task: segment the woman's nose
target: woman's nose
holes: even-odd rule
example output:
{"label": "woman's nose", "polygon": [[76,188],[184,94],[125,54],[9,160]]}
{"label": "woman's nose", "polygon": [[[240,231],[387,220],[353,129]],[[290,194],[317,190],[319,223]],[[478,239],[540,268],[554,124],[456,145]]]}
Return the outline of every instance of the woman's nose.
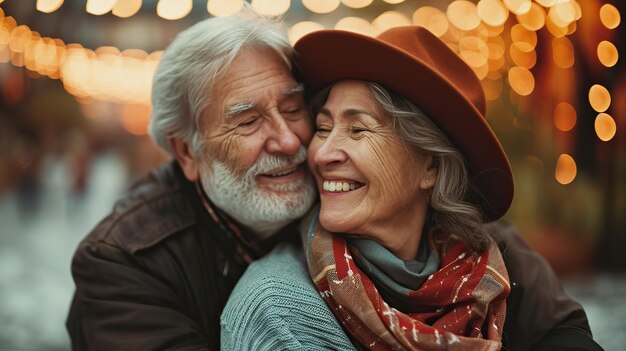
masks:
{"label": "woman's nose", "polygon": [[336,136],[331,133],[325,140],[324,138],[322,145],[315,151],[314,158],[314,162],[319,166],[330,166],[343,163],[347,160],[347,155],[342,147],[341,143]]}

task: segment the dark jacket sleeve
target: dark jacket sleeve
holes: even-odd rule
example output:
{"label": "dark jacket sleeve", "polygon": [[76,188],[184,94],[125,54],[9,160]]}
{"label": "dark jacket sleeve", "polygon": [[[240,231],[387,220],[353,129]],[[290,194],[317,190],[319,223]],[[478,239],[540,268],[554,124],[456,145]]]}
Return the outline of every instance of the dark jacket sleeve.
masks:
{"label": "dark jacket sleeve", "polygon": [[184,311],[183,303],[170,285],[155,272],[149,272],[137,262],[135,258],[111,244],[100,242],[83,242],[75,254],[72,266],[73,275],[77,288],[67,324],[74,350],[208,350],[208,343],[196,324]]}
{"label": "dark jacket sleeve", "polygon": [[565,294],[559,279],[547,261],[536,252],[530,248],[513,228],[509,226],[500,225],[495,228],[494,236],[499,243],[511,282],[511,293],[507,299],[507,314],[504,328],[503,343],[504,348],[510,350],[603,350],[600,346],[593,341],[587,318],[582,306]]}

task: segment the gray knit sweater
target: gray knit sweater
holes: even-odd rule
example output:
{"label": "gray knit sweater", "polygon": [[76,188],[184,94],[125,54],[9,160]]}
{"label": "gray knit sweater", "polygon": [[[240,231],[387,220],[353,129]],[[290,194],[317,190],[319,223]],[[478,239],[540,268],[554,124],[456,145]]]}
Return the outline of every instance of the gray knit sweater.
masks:
{"label": "gray knit sweater", "polygon": [[264,258],[251,264],[234,289],[221,316],[221,350],[355,350],[351,343],[312,283],[304,259],[302,249],[291,244],[281,244]]}

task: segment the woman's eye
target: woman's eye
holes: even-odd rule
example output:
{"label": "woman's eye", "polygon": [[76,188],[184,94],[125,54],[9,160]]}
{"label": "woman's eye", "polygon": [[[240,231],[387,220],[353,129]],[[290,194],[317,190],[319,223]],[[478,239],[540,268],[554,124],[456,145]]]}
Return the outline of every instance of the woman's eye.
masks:
{"label": "woman's eye", "polygon": [[330,129],[326,127],[319,126],[317,127],[316,128],[316,134],[321,137],[325,137],[329,135],[331,130]]}
{"label": "woman's eye", "polygon": [[368,130],[368,129],[360,127],[352,127],[351,129],[351,133],[356,134],[358,134],[369,131]]}

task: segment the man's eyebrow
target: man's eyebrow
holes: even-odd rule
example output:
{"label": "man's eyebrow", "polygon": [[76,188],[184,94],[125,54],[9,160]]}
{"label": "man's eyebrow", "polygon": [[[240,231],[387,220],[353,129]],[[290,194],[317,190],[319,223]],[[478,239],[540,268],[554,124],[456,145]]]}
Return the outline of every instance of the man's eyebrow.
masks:
{"label": "man's eyebrow", "polygon": [[304,85],[301,83],[300,83],[286,90],[284,94],[285,96],[289,96],[299,94],[304,93]]}
{"label": "man's eyebrow", "polygon": [[240,102],[227,107],[226,112],[226,117],[228,118],[232,118],[236,116],[244,113],[255,108],[257,104],[250,102]]}

